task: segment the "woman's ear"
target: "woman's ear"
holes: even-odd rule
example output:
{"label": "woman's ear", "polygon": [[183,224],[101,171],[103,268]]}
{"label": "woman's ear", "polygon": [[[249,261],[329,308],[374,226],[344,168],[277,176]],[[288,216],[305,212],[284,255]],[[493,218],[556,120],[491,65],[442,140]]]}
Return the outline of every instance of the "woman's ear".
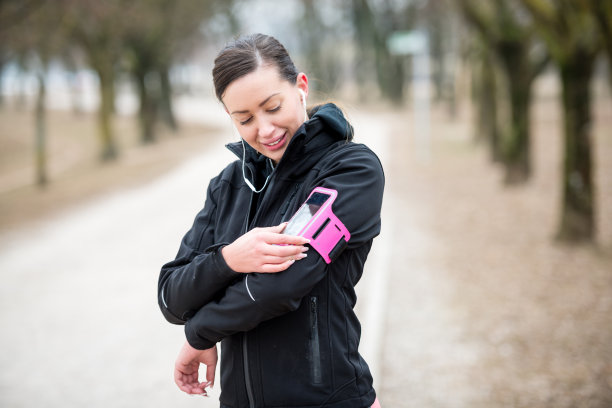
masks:
{"label": "woman's ear", "polygon": [[302,72],[301,72],[297,75],[296,86],[305,94],[303,95],[308,96],[308,88],[309,90],[308,83],[308,79],[306,75]]}

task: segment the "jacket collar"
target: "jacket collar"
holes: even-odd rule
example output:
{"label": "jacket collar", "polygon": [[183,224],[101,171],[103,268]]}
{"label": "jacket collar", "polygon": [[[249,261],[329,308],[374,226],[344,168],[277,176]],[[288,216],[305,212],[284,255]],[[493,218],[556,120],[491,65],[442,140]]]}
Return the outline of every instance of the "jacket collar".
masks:
{"label": "jacket collar", "polygon": [[[276,167],[277,171],[293,173],[312,168],[331,144],[343,140],[350,141],[353,137],[353,129],[340,110],[335,104],[329,103],[312,108],[310,119],[300,126],[292,138],[283,156]],[[248,144],[244,143],[246,165],[250,168],[264,170],[267,165],[268,160]],[[241,161],[243,157],[243,142],[234,142],[226,145]]]}

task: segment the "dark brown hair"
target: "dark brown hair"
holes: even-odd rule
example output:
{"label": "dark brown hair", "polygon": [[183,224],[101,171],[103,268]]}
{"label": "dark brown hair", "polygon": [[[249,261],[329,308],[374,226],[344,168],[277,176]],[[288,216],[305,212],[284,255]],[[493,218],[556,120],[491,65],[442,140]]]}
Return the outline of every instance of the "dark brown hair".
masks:
{"label": "dark brown hair", "polygon": [[272,65],[278,68],[280,76],[292,84],[296,84],[298,72],[285,47],[274,37],[262,34],[254,34],[243,36],[227,44],[216,57],[212,73],[216,96],[221,101],[226,89],[234,80],[253,72],[261,66]]}

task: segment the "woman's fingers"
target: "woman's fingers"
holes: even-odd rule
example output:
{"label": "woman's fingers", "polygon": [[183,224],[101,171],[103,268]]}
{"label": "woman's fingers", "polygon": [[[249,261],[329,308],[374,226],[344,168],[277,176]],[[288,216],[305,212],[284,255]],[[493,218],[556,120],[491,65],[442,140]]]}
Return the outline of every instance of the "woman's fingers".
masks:
{"label": "woman's fingers", "polygon": [[[286,263],[289,262],[293,263],[293,262],[301,260],[307,257],[307,254],[303,253],[302,254],[298,254],[293,256],[283,257],[270,257],[266,258],[262,264],[262,267],[266,265],[281,265]],[[290,264],[287,266],[286,267],[290,266]]]}
{"label": "woman's fingers", "polygon": [[199,383],[197,377],[197,373],[187,373],[183,372],[178,369],[175,369],[175,382],[179,389],[184,392],[190,394],[203,392],[198,388]]}
{"label": "woman's fingers", "polygon": [[311,241],[303,237],[287,235],[281,233],[286,226],[286,222],[273,227],[255,228],[240,237],[232,243],[222,248],[221,252],[227,264],[233,271],[246,273],[255,272],[279,272],[288,268],[292,261],[303,259],[307,250],[306,244]]}
{"label": "woman's fingers", "polygon": [[280,245],[272,244],[267,246],[262,250],[266,252],[263,253],[264,256],[281,257],[281,258],[288,257],[293,257],[299,255],[308,251],[308,247],[300,245]]}
{"label": "woman's fingers", "polygon": [[260,269],[260,273],[274,273],[281,272],[287,269],[294,263],[295,263],[295,260],[288,260],[281,263],[271,263],[262,265]]}
{"label": "woman's fingers", "polygon": [[283,245],[303,245],[307,244],[311,241],[301,236],[286,235],[281,233],[277,233],[269,231],[268,230],[265,239],[265,241],[270,244]]}

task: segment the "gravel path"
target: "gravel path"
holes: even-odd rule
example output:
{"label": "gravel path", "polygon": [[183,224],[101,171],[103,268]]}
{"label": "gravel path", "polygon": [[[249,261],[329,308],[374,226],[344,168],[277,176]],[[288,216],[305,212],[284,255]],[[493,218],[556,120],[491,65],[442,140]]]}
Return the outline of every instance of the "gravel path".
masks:
{"label": "gravel path", "polygon": [[[396,113],[350,111],[358,141],[366,142],[382,157],[387,177],[382,232],[373,249],[359,291],[358,311],[363,325],[362,351],[375,373],[375,385],[383,407],[477,408],[494,407],[612,407],[612,182],[612,141],[605,129],[610,129],[612,118],[605,115],[595,128],[598,148],[599,246],[570,248],[551,241],[556,224],[559,157],[558,114],[536,110],[538,138],[534,141],[535,177],[527,186],[508,190],[500,184],[501,173],[487,161],[484,150],[471,144],[468,125],[434,114],[430,155],[419,155],[408,127],[411,117]],[[36,227],[0,235],[0,323],[3,329],[0,339],[0,407],[215,407],[215,399],[189,398],[177,390],[172,381],[172,366],[183,337],[182,327],[168,326],[157,309],[155,294],[159,266],[175,255],[180,238],[203,203],[206,183],[232,157],[222,146],[216,146],[170,173],[139,188],[119,191]],[[201,111],[215,117],[215,111],[186,102],[182,111],[195,118]]]}
{"label": "gravel path", "polygon": [[216,148],[166,176],[138,189],[118,192],[32,230],[19,232],[1,251],[0,265],[4,280],[0,290],[0,319],[3,329],[0,345],[3,352],[0,358],[0,407],[77,407],[202,406],[201,401],[186,397],[177,391],[172,381],[172,369],[175,356],[184,338],[181,327],[172,327],[163,320],[156,303],[156,284],[160,266],[175,255],[180,239],[203,202],[205,191],[203,180],[210,178],[212,169],[219,169],[228,157],[222,148]]}

